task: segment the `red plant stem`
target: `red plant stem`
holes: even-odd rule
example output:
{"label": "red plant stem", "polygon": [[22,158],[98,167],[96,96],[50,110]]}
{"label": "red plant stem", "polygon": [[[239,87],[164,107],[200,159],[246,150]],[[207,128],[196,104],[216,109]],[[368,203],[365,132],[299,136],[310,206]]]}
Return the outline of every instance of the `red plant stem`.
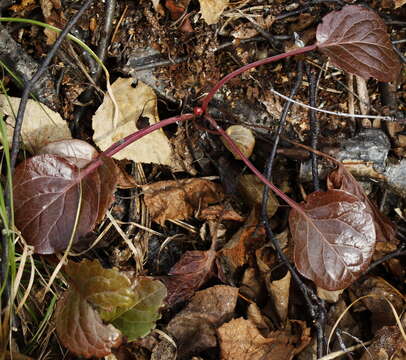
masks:
{"label": "red plant stem", "polygon": [[195,116],[192,114],[184,114],[177,116],[166,119],[138,131],[125,137],[112,145],[106,150],[100,154],[100,155],[96,160],[91,162],[81,173],[81,178],[83,178],[92,172],[102,164],[102,157],[111,157],[118,152],[132,143],[145,136],[165,126],[175,123],[179,121],[184,121],[192,119]]}
{"label": "red plant stem", "polygon": [[250,161],[241,151],[238,147],[230,137],[218,124],[210,115],[205,115],[205,117],[212,125],[225,140],[228,144],[234,153],[237,154],[246,165],[262,182],[272,190],[281,198],[292,208],[293,208],[302,214],[303,210],[301,206],[296,202],[284,193],[267,179]]}
{"label": "red plant stem", "polygon": [[216,92],[226,83],[233,78],[237,76],[250,69],[269,63],[283,59],[288,57],[297,55],[312,51],[317,48],[317,44],[313,44],[305,47],[295,49],[291,51],[274,56],[259,60],[255,62],[246,65],[230,73],[221,79],[205,97],[202,102],[202,106],[201,107],[204,113],[206,112],[209,103],[212,99]]}

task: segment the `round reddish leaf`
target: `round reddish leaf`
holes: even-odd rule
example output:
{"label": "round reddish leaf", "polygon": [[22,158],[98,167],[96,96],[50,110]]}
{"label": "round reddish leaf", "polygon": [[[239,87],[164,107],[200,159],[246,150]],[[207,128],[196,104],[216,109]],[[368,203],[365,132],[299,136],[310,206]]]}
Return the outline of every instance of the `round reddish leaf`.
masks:
{"label": "round reddish leaf", "polygon": [[348,72],[359,76],[365,79],[372,77],[384,82],[394,81],[400,72],[400,62],[398,56],[394,51],[384,21],[373,11],[364,7],[355,5],[349,5],[344,7],[339,11],[335,11],[331,12],[324,17],[321,24],[318,26],[316,35],[320,51],[327,55],[334,65]]}
{"label": "round reddish leaf", "polygon": [[290,211],[289,221],[291,233],[294,241],[294,261],[299,272],[305,277],[314,281],[317,286],[327,290],[337,290],[347,288],[367,268],[374,250],[376,237],[374,223],[371,215],[364,203],[355,196],[340,190],[330,190],[326,192],[314,192],[308,196],[306,203],[302,205],[303,214],[294,209]]}
{"label": "round reddish leaf", "polygon": [[111,203],[116,180],[114,162],[110,159],[103,159],[103,163],[97,170],[82,178],[79,169],[67,159],[56,155],[44,154],[27,159],[16,167],[13,182],[13,188],[15,219],[16,226],[21,232],[27,243],[34,246],[34,252],[42,254],[52,254],[64,250],[68,246],[74,227],[79,201],[82,195],[82,201],[79,220],[75,233],[73,243],[77,242],[80,237],[85,235],[92,230],[96,223],[102,219],[106,210]]}

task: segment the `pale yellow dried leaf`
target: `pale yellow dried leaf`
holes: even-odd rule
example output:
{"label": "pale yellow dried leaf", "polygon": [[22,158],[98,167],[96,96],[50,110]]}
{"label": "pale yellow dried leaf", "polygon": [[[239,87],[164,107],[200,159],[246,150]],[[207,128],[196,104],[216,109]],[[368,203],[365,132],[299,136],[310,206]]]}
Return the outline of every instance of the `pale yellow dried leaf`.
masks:
{"label": "pale yellow dried leaf", "polygon": [[340,295],[342,294],[345,289],[344,289],[333,291],[326,290],[321,288],[317,287],[317,295],[322,299],[330,303],[335,303],[340,299]]}
{"label": "pale yellow dried leaf", "polygon": [[[37,152],[41,148],[50,142],[72,138],[67,122],[57,113],[53,111],[44,105],[32,100],[28,100],[22,127],[21,135],[24,148],[33,153]],[[0,112],[7,116],[6,118],[8,139],[11,141],[14,129],[15,121],[13,113],[17,114],[18,109],[20,102],[20,98],[8,97],[0,94]]]}
{"label": "pale yellow dried leaf", "polygon": [[290,287],[291,277],[291,273],[288,271],[285,276],[281,279],[272,281],[270,285],[270,289],[274,300],[275,307],[277,311],[279,316],[283,323],[286,321],[288,312],[289,299]]}
{"label": "pale yellow dried leaf", "polygon": [[406,4],[406,0],[395,0],[395,9],[396,9]]}
{"label": "pale yellow dried leaf", "polygon": [[[159,118],[157,110],[157,99],[153,89],[140,81],[135,88],[132,87],[133,79],[118,78],[112,85],[112,90],[117,101],[119,112],[117,127],[113,127],[112,121],[114,108],[113,104],[109,96],[105,96],[103,102],[94,115],[92,120],[92,124],[94,131],[93,139],[100,149],[104,151],[114,143],[133,133],[138,130],[136,125],[137,121],[141,116],[148,119],[149,125],[159,122]],[[127,159],[135,162],[160,164],[170,166],[176,169],[178,167],[172,156],[172,149],[168,139],[161,128],[160,129],[136,141],[113,156],[117,160]]]}
{"label": "pale yellow dried leaf", "polygon": [[203,18],[208,25],[211,25],[217,23],[220,17],[224,10],[228,5],[228,0],[199,0],[200,4],[201,12]]}

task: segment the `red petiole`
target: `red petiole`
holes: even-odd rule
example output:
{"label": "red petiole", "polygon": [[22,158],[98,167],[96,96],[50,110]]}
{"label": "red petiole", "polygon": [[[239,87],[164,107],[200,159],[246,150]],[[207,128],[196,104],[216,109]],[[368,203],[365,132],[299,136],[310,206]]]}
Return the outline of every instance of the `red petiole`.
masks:
{"label": "red petiole", "polygon": [[285,194],[273,184],[264,177],[261,173],[242,153],[234,142],[210,115],[206,114],[209,103],[219,89],[231,79],[253,68],[289,57],[315,50],[318,44],[316,44],[296,49],[289,52],[260,60],[246,65],[230,73],[221,79],[205,97],[202,102],[201,108],[198,106],[194,108],[194,114],[184,114],[166,119],[134,133],[117,142],[101,154],[101,156],[90,164],[87,168],[82,171],[81,175],[82,179],[97,168],[102,164],[102,157],[110,157],[137,140],[159,129],[176,122],[189,120],[195,117],[199,117],[204,116],[225,140],[234,152],[238,154],[242,160],[253,173],[267,186],[271,189],[290,206],[303,214],[301,206]]}

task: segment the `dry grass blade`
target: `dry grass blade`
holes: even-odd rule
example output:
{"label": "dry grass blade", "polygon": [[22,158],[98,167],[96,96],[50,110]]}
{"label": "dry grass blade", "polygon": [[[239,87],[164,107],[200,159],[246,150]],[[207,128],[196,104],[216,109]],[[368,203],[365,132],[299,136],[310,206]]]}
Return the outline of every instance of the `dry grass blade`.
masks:
{"label": "dry grass blade", "polygon": [[395,308],[391,302],[385,297],[371,294],[369,294],[361,297],[352,302],[342,313],[336,321],[332,329],[328,338],[327,345],[327,350],[329,349],[329,345],[337,327],[342,319],[345,315],[350,309],[352,307],[357,303],[364,299],[369,297],[381,299],[385,300],[387,302],[391,309],[395,318],[396,322],[404,341],[406,342],[406,334],[402,324],[399,316]]}

